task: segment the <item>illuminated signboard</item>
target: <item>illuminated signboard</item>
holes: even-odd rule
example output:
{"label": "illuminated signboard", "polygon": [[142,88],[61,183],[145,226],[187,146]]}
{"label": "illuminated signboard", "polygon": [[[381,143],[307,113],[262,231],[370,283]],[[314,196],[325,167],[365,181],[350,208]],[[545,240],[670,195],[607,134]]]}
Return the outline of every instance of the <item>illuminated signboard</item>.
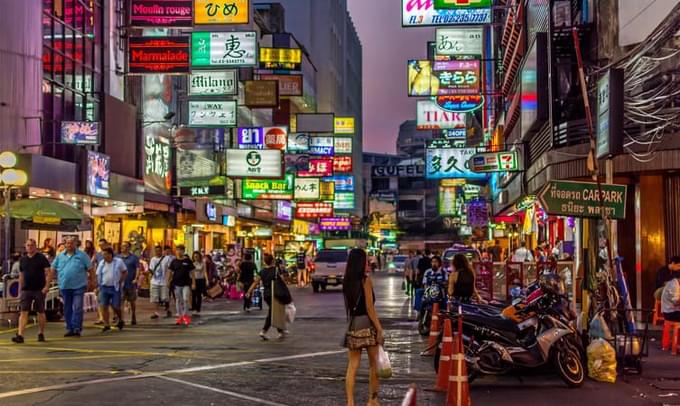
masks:
{"label": "illuminated signboard", "polygon": [[274,80],[278,82],[279,96],[303,96],[303,76],[298,74],[296,75],[284,75],[264,74],[260,74],[258,79],[267,81]]}
{"label": "illuminated signboard", "polygon": [[283,221],[291,221],[293,216],[293,211],[291,203],[288,201],[276,201],[276,219]]}
{"label": "illuminated signboard", "polygon": [[244,128],[238,128],[237,133],[237,140],[239,149],[264,149],[264,129],[261,127],[246,127]]}
{"label": "illuminated signboard", "polygon": [[95,145],[99,144],[99,136],[100,122],[65,121],[61,121],[61,143],[65,144],[86,145]]}
{"label": "illuminated signboard", "polygon": [[491,22],[491,8],[469,8],[441,9],[436,9],[432,0],[402,0],[402,26],[409,27],[467,24],[486,24]]}
{"label": "illuminated signboard", "polygon": [[469,167],[469,161],[471,157],[477,154],[476,148],[446,148],[444,149],[426,149],[426,165],[425,178],[430,179],[465,178],[466,179],[485,179],[487,175],[473,172]]}
{"label": "illuminated signboard", "polygon": [[285,154],[285,167],[287,172],[291,172],[296,173],[299,171],[307,171],[309,168],[309,164],[310,156],[305,154]]}
{"label": "illuminated signboard", "polygon": [[245,32],[193,32],[191,36],[191,67],[252,67],[257,65],[257,34],[253,31]]}
{"label": "illuminated signboard", "polygon": [[371,176],[375,178],[392,177],[423,177],[424,172],[423,169],[423,165],[376,165],[372,166],[372,172]]}
{"label": "illuminated signboard", "polygon": [[309,153],[314,155],[318,155],[331,156],[335,154],[334,147],[334,137],[316,136],[312,136],[309,140]]}
{"label": "illuminated signboard", "polygon": [[279,103],[278,94],[278,82],[274,81],[244,81],[244,91],[245,95],[244,100],[246,106],[253,108],[273,108],[278,107]]}
{"label": "illuminated signboard", "polygon": [[352,154],[352,138],[344,137],[334,137],[334,154]]}
{"label": "illuminated signboard", "polygon": [[354,193],[335,193],[335,199],[333,205],[334,209],[339,210],[353,210],[355,207],[355,197]]}
{"label": "illuminated signboard", "polygon": [[130,24],[134,27],[192,27],[192,0],[132,0],[130,12]]}
{"label": "illuminated signboard", "polygon": [[467,136],[467,129],[465,128],[458,128],[456,129],[448,129],[440,130],[442,136],[448,139],[460,140],[465,141],[465,140]]}
{"label": "illuminated signboard", "polygon": [[143,178],[145,187],[145,191],[151,191],[163,194],[167,194],[170,190],[172,186],[172,172],[170,167],[171,161],[171,147],[169,139],[152,133],[148,133],[143,137],[145,138],[144,151],[144,174]]}
{"label": "illuminated signboard", "polygon": [[288,139],[288,127],[264,127],[264,140],[266,148],[271,149],[286,150],[287,143]]}
{"label": "illuminated signboard", "polygon": [[293,199],[293,175],[288,175],[282,180],[258,179],[244,179],[242,182],[242,199],[247,200],[289,200]]}
{"label": "illuminated signboard", "polygon": [[434,0],[434,9],[457,9],[464,8],[462,9],[477,8],[487,8],[492,6],[492,0]]}
{"label": "illuminated signboard", "polygon": [[469,166],[472,171],[479,173],[502,172],[520,171],[520,166],[519,157],[517,151],[508,151],[505,152],[481,153],[474,156],[470,159]]}
{"label": "illuminated signboard", "polygon": [[426,141],[426,148],[432,149],[443,148],[452,148],[465,147],[465,142],[449,138],[437,138]]}
{"label": "illuminated signboard", "polygon": [[440,61],[418,60],[409,60],[407,65],[408,67],[408,96],[428,96],[457,95],[477,95],[480,91],[480,60],[462,60]]}
{"label": "illuminated signboard", "polygon": [[294,200],[319,200],[320,196],[320,178],[296,178],[294,184]]}
{"label": "illuminated signboard", "polygon": [[346,217],[334,217],[330,218],[320,218],[319,223],[320,229],[323,231],[345,231],[351,229],[351,222],[350,218]]}
{"label": "illuminated signboard", "polygon": [[176,36],[174,37],[130,37],[128,40],[128,50],[129,54],[128,65],[128,74],[151,74],[155,73],[172,74],[186,74],[190,73],[190,44],[188,36]]}
{"label": "illuminated signboard", "polygon": [[300,218],[307,219],[312,218],[333,217],[333,203],[321,202],[300,202],[296,204],[295,213],[295,217]]}
{"label": "illuminated signboard", "polygon": [[443,110],[451,112],[468,112],[476,110],[482,107],[485,100],[483,95],[447,95],[445,96],[439,96],[435,98],[436,104]]}
{"label": "illuminated signboard", "polygon": [[417,103],[417,129],[420,130],[447,129],[466,128],[466,118],[465,113],[460,113],[448,112],[441,109],[437,104],[430,100],[419,100]]}
{"label": "illuminated signboard", "polygon": [[91,151],[87,151],[87,193],[92,196],[108,198],[110,194],[110,156]]}
{"label": "illuminated signboard", "polygon": [[302,50],[298,48],[275,48],[261,47],[259,50],[259,61],[261,69],[282,70],[299,70],[302,62]]}
{"label": "illuminated signboard", "polygon": [[436,28],[436,52],[438,55],[453,56],[463,56],[468,55],[483,56],[483,28],[479,27],[467,28],[461,26],[456,28]]}
{"label": "illuminated signboard", "polygon": [[335,117],[334,124],[334,133],[342,135],[353,135],[355,132],[355,117]]}
{"label": "illuminated signboard", "polygon": [[282,151],[278,150],[254,150],[228,149],[226,152],[226,176],[232,177],[255,178],[270,178],[274,179],[283,177]]}
{"label": "illuminated signboard", "polygon": [[196,25],[219,24],[247,24],[249,21],[249,6],[250,0],[194,0],[194,22]]}
{"label": "illuminated signboard", "polygon": [[237,106],[235,101],[189,101],[189,116],[188,125],[198,127],[236,127],[236,122]]}
{"label": "illuminated signboard", "polygon": [[309,159],[309,166],[308,170],[304,171],[298,171],[298,177],[325,177],[333,175],[333,158],[319,158],[317,159]]}
{"label": "illuminated signboard", "polygon": [[228,193],[228,189],[226,185],[216,185],[212,186],[208,185],[204,185],[202,186],[184,186],[178,187],[178,192],[179,196],[194,197],[202,197],[219,196],[226,197]]}
{"label": "illuminated signboard", "polygon": [[333,159],[333,173],[352,173],[352,156],[334,156]]}
{"label": "illuminated signboard", "polygon": [[354,176],[350,175],[334,175],[336,176],[322,178],[324,182],[334,182],[335,186],[335,192],[355,192],[354,181]]}
{"label": "illuminated signboard", "polygon": [[288,135],[287,152],[305,152],[309,151],[309,136],[306,134],[292,133]]}
{"label": "illuminated signboard", "polygon": [[194,71],[191,75],[189,81],[189,96],[211,96],[234,95],[238,94],[238,76],[236,70],[224,70],[222,71]]}
{"label": "illuminated signboard", "polygon": [[451,187],[439,186],[438,203],[438,211],[439,215],[454,216],[459,215],[460,203],[457,197],[457,187]]}
{"label": "illuminated signboard", "polygon": [[335,186],[334,182],[324,181],[322,180],[320,183],[320,191],[319,200],[324,201],[333,201],[335,197]]}

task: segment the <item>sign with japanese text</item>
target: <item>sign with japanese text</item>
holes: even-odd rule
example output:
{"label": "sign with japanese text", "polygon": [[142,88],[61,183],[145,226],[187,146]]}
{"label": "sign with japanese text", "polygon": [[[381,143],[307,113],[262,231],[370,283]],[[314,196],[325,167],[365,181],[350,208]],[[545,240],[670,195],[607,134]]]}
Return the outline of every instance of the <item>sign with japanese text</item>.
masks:
{"label": "sign with japanese text", "polygon": [[134,27],[192,27],[192,0],[131,0],[130,25]]}
{"label": "sign with japanese text", "polygon": [[408,60],[408,96],[428,96],[459,95],[477,95],[480,91],[480,60],[460,60],[440,61],[418,60]]}
{"label": "sign with japanese text", "polygon": [[320,178],[296,178],[294,184],[294,200],[319,200],[320,196]]}
{"label": "sign with japanese text", "polygon": [[491,8],[472,8],[436,9],[432,0],[402,0],[402,27],[415,27],[445,25],[472,24],[486,24],[491,22]]}
{"label": "sign with japanese text", "polygon": [[492,0],[434,0],[434,9],[456,9],[483,8],[487,8],[492,6]]}
{"label": "sign with japanese text", "polygon": [[309,139],[309,153],[314,155],[318,155],[331,156],[335,154],[334,147],[334,137],[320,136],[311,136]]}
{"label": "sign with japanese text", "polygon": [[351,229],[351,221],[349,217],[332,217],[330,218],[320,218],[319,223],[320,229],[323,231],[345,231]]}
{"label": "sign with japanese text", "polygon": [[129,54],[128,65],[128,74],[151,74],[155,73],[172,74],[186,74],[190,73],[190,45],[188,36],[174,36],[172,37],[130,37],[128,40],[128,50]]}
{"label": "sign with japanese text", "polygon": [[210,197],[212,196],[219,197],[217,196],[226,197],[228,193],[228,189],[226,185],[203,185],[201,186],[182,186],[178,187],[179,196],[192,197]]}
{"label": "sign with japanese text", "polygon": [[295,217],[299,218],[308,219],[312,218],[333,217],[333,203],[321,202],[300,202],[296,204],[295,213]]}
{"label": "sign with japanese text", "polygon": [[442,110],[437,104],[430,100],[419,100],[417,103],[417,130],[424,130],[466,128],[466,118],[465,113],[455,113]]}
{"label": "sign with japanese text", "polygon": [[309,151],[309,136],[306,134],[294,133],[290,133],[292,134],[288,134],[288,138],[287,149],[288,152],[305,152]]}
{"label": "sign with japanese text", "polygon": [[274,81],[244,81],[245,105],[252,108],[273,108],[278,107],[279,103],[278,96],[278,82]]}
{"label": "sign with japanese text", "polygon": [[274,80],[278,82],[279,96],[303,96],[303,76],[298,74],[296,75],[286,75],[264,74],[260,74],[259,79],[267,81]]}
{"label": "sign with japanese text", "polygon": [[293,199],[293,175],[288,174],[283,180],[259,179],[244,179],[242,182],[242,199],[247,200],[289,200]]}
{"label": "sign with japanese text", "polygon": [[354,181],[354,176],[350,175],[334,175],[336,176],[322,178],[324,182],[334,182],[335,186],[335,191],[340,192],[355,192]]}
{"label": "sign with japanese text", "polygon": [[244,32],[193,32],[191,36],[191,66],[200,68],[215,67],[252,67],[257,65],[257,34],[253,31],[248,31]]}
{"label": "sign with japanese text", "polygon": [[333,159],[333,173],[351,173],[353,168],[352,163],[352,156],[334,156]]}
{"label": "sign with japanese text", "polygon": [[334,133],[342,135],[353,135],[355,132],[355,117],[335,117],[334,126]]}
{"label": "sign with japanese text", "polygon": [[304,171],[298,171],[298,177],[325,177],[333,175],[333,158],[317,158],[315,159],[309,159],[309,166],[308,170]]}
{"label": "sign with japanese text", "polygon": [[424,177],[424,165],[373,165],[372,168],[372,177],[376,178],[387,177]]}
{"label": "sign with japanese text", "polygon": [[354,193],[345,193],[347,192],[339,193],[336,192],[335,197],[333,204],[333,208],[336,210],[353,210],[355,207],[355,197]]}
{"label": "sign with japanese text", "polygon": [[193,71],[189,80],[189,96],[213,96],[236,95],[238,92],[238,76],[236,70],[224,70],[220,71]]}
{"label": "sign with japanese text", "polygon": [[249,21],[249,6],[250,0],[194,0],[194,24],[198,25],[217,24],[247,24]]}
{"label": "sign with japanese text", "polygon": [[352,138],[346,137],[334,137],[334,154],[351,154],[353,149],[352,146]]}
{"label": "sign with japanese text", "polygon": [[505,152],[482,153],[475,155],[470,159],[469,166],[473,172],[481,173],[502,172],[510,172],[522,170],[521,169],[519,158],[517,151],[509,151]]}
{"label": "sign with japanese text", "polygon": [[239,149],[264,149],[264,129],[261,127],[243,127],[237,129],[237,140]]}
{"label": "sign with japanese text", "polygon": [[257,178],[266,178],[279,179],[283,177],[283,172],[282,151],[278,150],[256,150],[226,149],[226,175],[230,177]]}
{"label": "sign with japanese text", "polygon": [[151,134],[145,135],[144,154],[144,175],[143,177],[146,190],[163,194],[168,193],[172,186],[172,173],[170,169],[171,157],[171,148],[169,139]]}
{"label": "sign with japanese text", "polygon": [[189,101],[189,118],[188,122],[189,126],[200,127],[236,127],[236,122],[237,106],[235,101]]}
{"label": "sign with japanese text", "polygon": [[444,149],[426,149],[426,165],[425,178],[430,179],[462,178],[469,179],[482,179],[486,178],[486,174],[473,172],[469,166],[469,161],[477,152],[476,148],[448,148]]}
{"label": "sign with japanese text", "polygon": [[320,191],[319,200],[324,201],[333,201],[335,197],[335,186],[334,182],[326,181],[322,180],[320,183]]}
{"label": "sign with japanese text", "polygon": [[61,143],[65,144],[86,145],[95,145],[99,144],[100,130],[100,122],[69,121],[61,121]]}
{"label": "sign with japanese text", "polygon": [[450,28],[436,28],[436,52],[438,55],[453,56],[462,56],[471,55],[481,57],[483,54],[483,27],[469,27],[471,28],[462,27]]}
{"label": "sign with japanese text", "polygon": [[597,183],[591,182],[552,181],[539,193],[538,198],[547,214],[576,217],[602,217],[602,208],[610,219],[625,220],[626,209],[627,185],[602,184],[599,189]]}
{"label": "sign with japanese text", "polygon": [[260,68],[264,69],[279,70],[300,70],[302,59],[302,50],[298,48],[277,48],[261,47],[259,50],[259,58]]}
{"label": "sign with japanese text", "polygon": [[264,139],[266,148],[271,149],[286,150],[287,143],[288,139],[288,128],[279,126],[277,127],[264,127]]}

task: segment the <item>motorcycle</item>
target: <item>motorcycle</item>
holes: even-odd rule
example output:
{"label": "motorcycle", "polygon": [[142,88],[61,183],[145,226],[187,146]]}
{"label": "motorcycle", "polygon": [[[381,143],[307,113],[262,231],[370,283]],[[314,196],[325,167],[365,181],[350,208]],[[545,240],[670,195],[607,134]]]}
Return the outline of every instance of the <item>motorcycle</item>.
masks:
{"label": "motorcycle", "polygon": [[435,283],[425,288],[423,295],[422,300],[417,319],[418,323],[418,331],[421,336],[429,336],[431,324],[433,304],[436,303],[445,303],[445,296],[443,288],[439,285]]}
{"label": "motorcycle", "polygon": [[[533,369],[552,364],[560,377],[570,387],[579,387],[584,383],[585,373],[583,364],[584,352],[580,343],[579,336],[572,322],[576,318],[565,295],[557,289],[554,279],[557,275],[552,275],[521,302],[517,301],[499,313],[494,308],[471,305],[460,305],[460,312],[463,317],[463,339],[468,376],[470,382],[480,375],[498,375],[507,374],[519,369]],[[438,369],[442,338],[440,334],[435,356],[435,369]],[[442,315],[457,321],[459,315],[457,306],[453,306],[456,310]]]}

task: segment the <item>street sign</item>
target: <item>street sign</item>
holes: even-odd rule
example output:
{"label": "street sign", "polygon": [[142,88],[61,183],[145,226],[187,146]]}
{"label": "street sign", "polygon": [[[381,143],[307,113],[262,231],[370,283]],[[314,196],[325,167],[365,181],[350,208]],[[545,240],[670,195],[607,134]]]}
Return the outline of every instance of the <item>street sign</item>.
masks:
{"label": "street sign", "polygon": [[556,181],[551,181],[539,194],[538,198],[547,214],[577,217],[601,217],[600,199],[602,201],[603,207],[608,217],[612,219],[625,219],[627,186],[614,184],[601,184],[601,194],[596,183],[590,182]]}
{"label": "street sign", "polygon": [[503,152],[498,152],[477,154],[470,159],[469,166],[473,172],[481,173],[502,172],[507,172],[520,171],[521,169],[517,151],[507,151]]}

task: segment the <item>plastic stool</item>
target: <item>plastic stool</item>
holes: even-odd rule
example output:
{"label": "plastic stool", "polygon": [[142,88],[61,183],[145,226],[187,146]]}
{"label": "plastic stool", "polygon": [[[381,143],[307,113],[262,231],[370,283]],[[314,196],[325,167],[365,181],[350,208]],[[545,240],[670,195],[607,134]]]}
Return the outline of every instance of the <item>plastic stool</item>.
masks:
{"label": "plastic stool", "polygon": [[660,300],[655,300],[655,305],[653,315],[653,325],[662,324],[664,321],[663,313],[661,311],[661,304]]}
{"label": "plastic stool", "polygon": [[97,295],[93,292],[86,292],[84,295],[83,303],[83,307],[86,312],[91,311],[96,311],[98,307],[98,300]]}
{"label": "plastic stool", "polygon": [[668,350],[670,343],[671,353],[676,356],[678,352],[678,342],[680,334],[680,322],[676,322],[665,320],[664,325],[662,340],[662,350]]}

